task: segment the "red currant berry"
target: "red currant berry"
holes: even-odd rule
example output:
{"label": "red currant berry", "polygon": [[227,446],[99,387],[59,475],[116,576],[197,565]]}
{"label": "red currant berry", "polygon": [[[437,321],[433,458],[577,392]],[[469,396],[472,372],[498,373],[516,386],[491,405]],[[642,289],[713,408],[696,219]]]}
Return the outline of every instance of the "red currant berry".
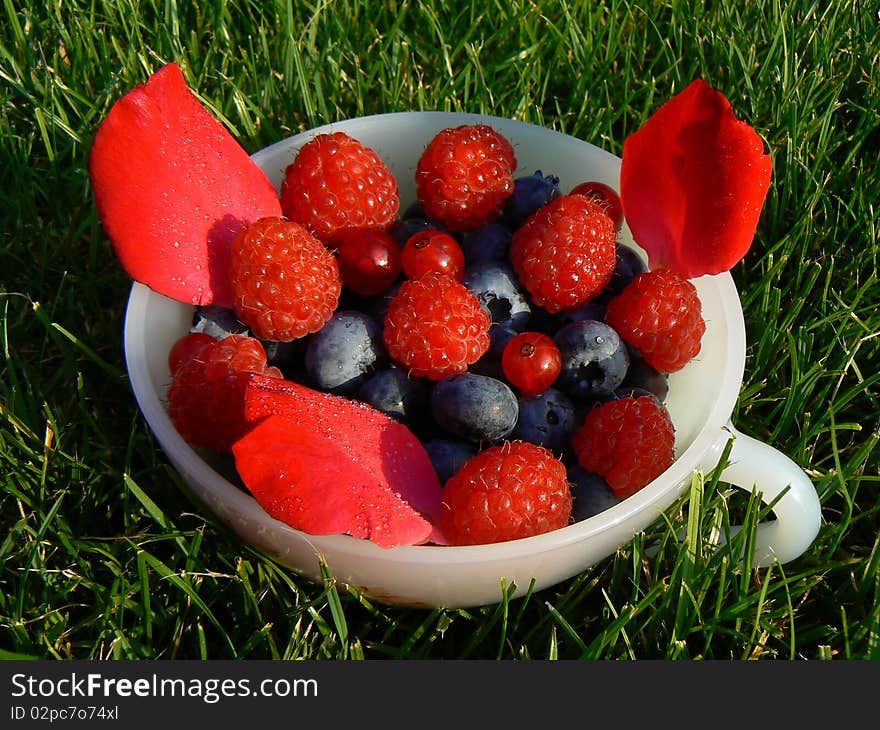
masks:
{"label": "red currant berry", "polygon": [[192,332],[184,335],[174,343],[169,353],[168,362],[169,370],[172,375],[182,366],[194,358],[208,345],[215,342],[215,338],[207,334],[199,332]]}
{"label": "red currant berry", "polygon": [[570,194],[576,194],[583,195],[592,199],[601,205],[614,224],[616,229],[620,231],[623,221],[623,213],[622,204],[619,195],[614,189],[607,185],[596,181],[587,181],[579,184],[572,189]]}
{"label": "red currant berry", "polygon": [[402,258],[400,246],[388,232],[378,229],[351,229],[333,239],[338,251],[338,262],[343,283],[352,291],[358,294],[369,296],[384,292],[392,286],[401,272]]}
{"label": "red currant berry", "polygon": [[519,389],[522,395],[529,397],[541,394],[551,386],[560,374],[562,365],[560,350],[551,338],[541,332],[526,332],[514,336],[505,347],[502,354],[502,369],[509,382]]}
{"label": "red currant berry", "polygon": [[462,280],[465,268],[465,261],[463,251],[455,238],[448,233],[438,230],[426,230],[414,234],[406,242],[403,248],[402,259],[402,266],[405,275],[412,279],[418,278],[426,273],[431,271],[446,274],[457,280]]}

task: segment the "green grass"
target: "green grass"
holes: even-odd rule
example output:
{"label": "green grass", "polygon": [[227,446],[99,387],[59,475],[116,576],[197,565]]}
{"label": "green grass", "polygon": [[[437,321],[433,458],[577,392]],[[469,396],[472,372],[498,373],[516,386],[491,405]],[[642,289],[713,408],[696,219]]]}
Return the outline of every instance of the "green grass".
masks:
{"label": "green grass", "polygon": [[[880,550],[878,506],[880,237],[875,207],[880,197],[880,29],[877,2],[581,2],[554,0],[475,2],[180,2],[147,0],[49,3],[4,1],[0,14],[0,341],[0,507],[6,532],[0,546],[0,655],[48,658],[880,658]],[[763,508],[709,476],[695,479],[690,498],[599,565],[564,583],[520,599],[472,610],[421,610],[383,607],[327,581],[310,584],[251,550],[187,498],[140,416],[125,375],[120,335],[130,281],[114,259],[95,211],[85,162],[96,126],[119,96],[172,59],[180,63],[191,85],[250,152],[310,126],[357,115],[417,108],[487,112],[551,126],[620,154],[623,141],[665,100],[699,74],[723,92],[763,137],[774,159],[774,177],[753,248],[732,273],[741,293],[749,340],[746,376],[733,420],[741,430],[777,446],[808,471],[821,497],[824,521],[819,537],[805,555],[784,567],[748,571],[706,544],[712,529],[744,521],[740,547],[747,549]]]}

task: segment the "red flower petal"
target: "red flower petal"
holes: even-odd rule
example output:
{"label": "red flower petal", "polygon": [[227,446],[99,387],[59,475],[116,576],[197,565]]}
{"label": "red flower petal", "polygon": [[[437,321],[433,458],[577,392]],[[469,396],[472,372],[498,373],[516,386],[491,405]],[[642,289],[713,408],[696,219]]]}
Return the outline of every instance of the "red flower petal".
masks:
{"label": "red flower petal", "polygon": [[132,278],[173,299],[189,303],[231,306],[233,298],[229,279],[230,247],[235,234],[247,223],[260,217],[281,215],[279,198],[271,182],[220,122],[198,100],[186,84],[179,65],[171,63],[153,74],[145,85],[138,85],[115,103],[97,131],[88,161],[98,213],[122,266]]}
{"label": "red flower petal", "polygon": [[[381,483],[400,496],[432,522],[437,522],[441,510],[442,487],[427,452],[413,433],[403,424],[369,406],[336,395],[320,392],[291,381],[259,376],[249,379],[245,394],[245,418],[253,426],[274,415],[280,415],[295,420],[343,446],[353,459],[367,470]],[[445,543],[444,537],[435,528],[431,538],[434,543]]]}
{"label": "red flower petal", "polygon": [[342,443],[311,425],[278,415],[269,417],[232,446],[238,473],[256,500],[272,517],[311,534],[348,534],[354,537],[369,539],[384,548],[425,543],[431,534],[432,525],[386,484],[377,479]]}
{"label": "red flower petal", "polygon": [[626,139],[623,150],[621,174],[621,195],[625,216],[636,242],[647,251],[652,269],[666,266],[689,278],[727,271],[743,258],[752,243],[771,177],[771,158],[764,154],[763,142],[751,126],[735,118],[728,100],[702,80],[698,79],[656,111],[640,129]]}

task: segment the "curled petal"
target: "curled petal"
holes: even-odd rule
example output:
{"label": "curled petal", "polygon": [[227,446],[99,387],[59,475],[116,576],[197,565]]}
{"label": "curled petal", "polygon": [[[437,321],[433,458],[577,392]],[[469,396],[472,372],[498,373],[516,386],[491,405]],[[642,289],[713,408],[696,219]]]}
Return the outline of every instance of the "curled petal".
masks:
{"label": "curled petal", "polygon": [[122,266],[132,278],[169,297],[187,303],[231,306],[230,251],[232,240],[242,227],[256,218],[281,215],[279,198],[271,181],[216,118],[198,100],[187,85],[179,65],[171,63],[154,73],[146,84],[135,87],[116,102],[97,130],[88,161],[98,214]]}
{"label": "curled petal", "polygon": [[625,217],[637,243],[646,250],[652,268],[666,266],[689,278],[728,271],[743,258],[752,243],[771,178],[771,158],[764,153],[763,142],[751,126],[735,118],[728,99],[698,78],[656,111],[640,129],[626,139],[623,149],[620,188]]}

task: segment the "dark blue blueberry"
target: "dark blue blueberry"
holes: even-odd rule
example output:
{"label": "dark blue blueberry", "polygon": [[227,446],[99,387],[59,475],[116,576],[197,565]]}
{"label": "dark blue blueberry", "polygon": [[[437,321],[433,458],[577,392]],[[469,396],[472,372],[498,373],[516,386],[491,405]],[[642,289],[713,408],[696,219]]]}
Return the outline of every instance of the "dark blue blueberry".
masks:
{"label": "dark blue blueberry", "polygon": [[534,174],[519,177],[514,180],[514,191],[505,203],[501,218],[513,228],[518,228],[528,217],[560,195],[559,177],[552,175],[545,176],[538,169]]}
{"label": "dark blue blueberry", "polygon": [[353,397],[371,405],[378,410],[406,424],[413,424],[423,417],[427,409],[428,401],[428,386],[426,381],[409,376],[403,369],[393,366],[376,370],[358,389]]}
{"label": "dark blue blueberry", "polygon": [[543,333],[552,338],[564,325],[569,323],[566,312],[550,313],[545,308],[538,306],[533,306],[531,317],[529,323],[529,330]]}
{"label": "dark blue blueberry", "polygon": [[605,301],[597,298],[589,301],[573,310],[562,312],[559,316],[564,324],[585,320],[604,321],[607,305]]}
{"label": "dark blue blueberry", "polygon": [[423,206],[420,201],[416,200],[407,206],[400,215],[401,220],[412,218],[419,218],[428,219]]}
{"label": "dark blue blueberry", "polygon": [[486,353],[476,362],[469,367],[470,372],[499,379],[505,379],[501,362],[504,349],[508,342],[519,333],[500,325],[493,324],[489,329],[490,346]]}
{"label": "dark blue blueberry", "polygon": [[238,319],[233,309],[214,305],[197,306],[193,319],[193,323],[189,331],[205,333],[217,339],[221,339],[231,334],[243,334],[248,332],[248,326]]}
{"label": "dark blue blueberry", "polygon": [[580,521],[598,514],[619,503],[619,499],[604,479],[599,475],[585,470],[577,464],[568,467],[567,474],[573,496],[572,517],[574,521]]}
{"label": "dark blue blueberry", "polygon": [[382,327],[390,304],[399,291],[402,281],[399,281],[389,289],[382,293],[369,298],[369,300],[363,306],[363,311]]}
{"label": "dark blue blueberry", "polygon": [[634,386],[628,386],[624,384],[611,393],[608,400],[618,400],[628,398],[637,398],[647,396],[653,398],[659,403],[661,402],[657,395],[645,389]]}
{"label": "dark blue blueberry", "polygon": [[518,403],[515,395],[508,385],[497,379],[472,373],[466,373],[461,375],[451,376],[437,382],[431,392],[431,413],[436,423],[448,433],[472,442],[494,441],[504,438],[514,429],[518,418]]}
{"label": "dark blue blueberry", "polygon": [[389,293],[392,289],[396,292],[402,280],[402,277],[383,292],[373,295],[365,295],[354,292],[344,286],[341,293],[336,311],[360,311],[366,313],[378,322],[382,321],[373,315],[373,310],[378,311],[379,307],[385,305],[385,298],[390,302]]}
{"label": "dark blue blueberry", "polygon": [[436,471],[441,484],[445,484],[461,467],[465,462],[478,453],[477,447],[472,443],[458,439],[437,437],[428,439],[423,444]]}
{"label": "dark blue blueberry", "polygon": [[504,328],[521,333],[528,326],[531,314],[531,308],[526,290],[519,281],[510,263],[496,261],[479,263],[467,268],[461,282],[478,298],[483,307],[490,315],[493,325],[499,325]]}
{"label": "dark blue blueberry", "polygon": [[476,264],[466,269],[462,282],[478,299],[491,318],[492,324],[489,331],[490,347],[480,360],[471,366],[470,370],[475,373],[502,379],[501,357],[507,342],[515,335],[526,330],[530,322],[532,311],[526,291],[519,281],[511,265],[505,262],[488,261]]}
{"label": "dark blue blueberry", "polygon": [[576,418],[576,411],[573,402],[563,393],[553,388],[550,388],[543,393],[536,396],[518,398],[519,416],[516,426],[511,434],[510,439],[518,439],[542,446],[558,454],[568,449],[571,437],[579,424]]}
{"label": "dark blue blueberry", "polygon": [[507,261],[512,235],[512,231],[506,225],[496,222],[490,222],[464,233],[462,237],[461,247],[465,257],[466,266],[489,261]]}
{"label": "dark blue blueberry", "polygon": [[647,270],[645,264],[639,255],[632,248],[619,243],[616,248],[616,264],[609,282],[603,290],[600,296],[603,301],[607,301],[618,294],[637,276]]}
{"label": "dark blue blueberry", "polygon": [[281,342],[265,340],[261,340],[266,353],[268,365],[278,367],[287,378],[295,380],[302,379],[304,364],[304,358],[306,346],[306,338],[302,338],[287,342]]}
{"label": "dark blue blueberry", "polygon": [[417,233],[428,230],[433,230],[439,228],[436,224],[423,217],[406,217],[393,224],[389,230],[390,234],[402,247],[410,237]]}
{"label": "dark blue blueberry", "polygon": [[356,311],[342,311],[334,314],[321,330],[310,336],[305,355],[305,370],[315,388],[339,395],[351,395],[366,379],[384,359],[384,352],[379,325],[367,315]]}
{"label": "dark blue blueberry", "polygon": [[566,325],[555,334],[554,340],[559,348],[562,361],[562,371],[553,386],[575,399],[582,401],[605,399],[623,383],[629,364],[629,353],[624,343],[613,329],[603,322],[584,320]]}
{"label": "dark blue blueberry", "polygon": [[620,388],[636,388],[645,390],[656,396],[661,403],[665,402],[668,394],[668,375],[657,371],[640,357],[630,354],[630,364],[625,377]]}

